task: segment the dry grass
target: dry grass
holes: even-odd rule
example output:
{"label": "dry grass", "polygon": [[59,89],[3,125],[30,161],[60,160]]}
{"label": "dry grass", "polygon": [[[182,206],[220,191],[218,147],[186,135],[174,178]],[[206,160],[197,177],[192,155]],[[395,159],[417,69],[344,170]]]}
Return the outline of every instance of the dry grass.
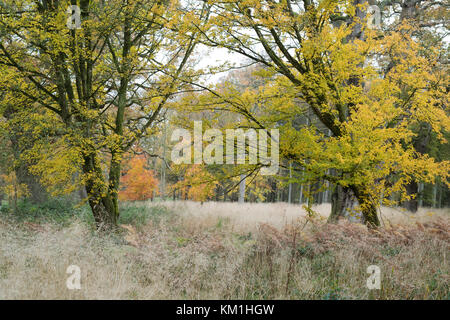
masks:
{"label": "dry grass", "polygon": [[[371,232],[361,225],[344,222],[334,225],[325,224],[327,205],[315,208],[322,215],[308,220],[305,213],[298,205],[217,203],[168,202],[133,204],[134,209],[149,214],[145,223],[131,223],[124,226],[122,233],[107,236],[98,234],[84,221],[74,218],[68,227],[52,224],[18,223],[0,216],[0,299],[289,299],[449,299],[449,268],[446,258],[450,242],[450,218],[448,210],[434,210],[434,215],[423,209],[416,215],[411,216],[397,209],[382,208],[385,227]],[[381,268],[382,290],[370,290],[366,289],[367,266],[376,264]],[[66,269],[71,264],[79,266],[82,273],[81,290],[67,290],[65,283],[67,278]]]}

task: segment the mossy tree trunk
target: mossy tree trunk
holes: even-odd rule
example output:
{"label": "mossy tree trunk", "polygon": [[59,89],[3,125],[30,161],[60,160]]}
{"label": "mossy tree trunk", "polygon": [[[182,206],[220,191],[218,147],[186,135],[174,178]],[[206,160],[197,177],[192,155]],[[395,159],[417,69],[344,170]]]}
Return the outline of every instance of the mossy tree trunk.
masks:
{"label": "mossy tree trunk", "polygon": [[103,174],[96,155],[94,152],[93,154],[89,155],[84,158],[83,172],[88,177],[85,181],[85,186],[88,197],[88,202],[91,208],[96,225],[98,230],[111,230],[116,228],[119,216],[118,203],[118,186],[109,186],[105,183]]}
{"label": "mossy tree trunk", "polygon": [[351,205],[352,198],[351,189],[336,185],[333,190],[331,200],[331,212],[327,222],[337,222],[341,218],[346,218],[346,213]]}
{"label": "mossy tree trunk", "polygon": [[[354,186],[344,187],[338,185],[333,190],[331,203],[332,203],[331,213],[328,219],[328,222],[336,222],[341,218],[349,219],[350,215],[358,219],[361,223],[365,223],[369,228],[378,227],[380,224],[377,213],[377,208],[375,204],[367,202],[370,197],[364,192],[362,188]],[[360,205],[360,212],[354,209]]]}
{"label": "mossy tree trunk", "polygon": [[378,217],[377,210],[377,206],[374,202],[370,200],[371,198],[369,194],[364,190],[364,188],[353,186],[352,189],[354,193],[356,198],[361,206],[361,211],[364,219],[364,223],[370,228],[375,228],[380,226],[380,221]]}

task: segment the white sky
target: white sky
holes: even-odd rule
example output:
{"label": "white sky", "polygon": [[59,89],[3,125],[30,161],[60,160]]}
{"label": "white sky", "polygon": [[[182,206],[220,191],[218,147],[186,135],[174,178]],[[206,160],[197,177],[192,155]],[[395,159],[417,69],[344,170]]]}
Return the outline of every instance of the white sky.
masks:
{"label": "white sky", "polygon": [[[208,48],[204,45],[200,45],[197,51],[199,58],[199,60],[195,67],[198,69],[205,68],[209,66],[219,66],[225,63],[229,63],[238,66],[248,63],[248,58],[244,57],[244,56],[234,52],[230,52],[228,49],[222,48]],[[205,78],[205,81],[209,84],[218,82],[219,80],[227,75],[227,72],[222,72],[214,75],[210,75]]]}

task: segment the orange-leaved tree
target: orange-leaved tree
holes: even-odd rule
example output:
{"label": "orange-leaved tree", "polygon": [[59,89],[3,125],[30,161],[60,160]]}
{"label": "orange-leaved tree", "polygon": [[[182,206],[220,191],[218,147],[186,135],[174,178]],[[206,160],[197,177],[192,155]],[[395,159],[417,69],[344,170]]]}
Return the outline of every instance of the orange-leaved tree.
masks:
{"label": "orange-leaved tree", "polygon": [[184,175],[185,179],[175,184],[175,188],[179,189],[181,192],[183,197],[193,199],[191,200],[203,202],[212,197],[213,197],[215,188],[218,183],[216,179],[206,169],[203,165],[194,164],[189,166]]}
{"label": "orange-leaved tree", "polygon": [[147,168],[147,159],[142,155],[137,155],[132,158],[129,163],[130,169],[121,178],[121,183],[123,188],[119,193],[120,200],[129,200],[133,201],[140,200],[146,200],[152,198],[157,191],[158,185],[158,181],[155,176],[154,171]]}

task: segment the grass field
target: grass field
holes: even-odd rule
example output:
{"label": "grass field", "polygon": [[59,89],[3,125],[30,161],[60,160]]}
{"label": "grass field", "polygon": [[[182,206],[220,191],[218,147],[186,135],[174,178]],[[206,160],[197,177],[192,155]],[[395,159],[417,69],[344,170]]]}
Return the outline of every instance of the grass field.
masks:
{"label": "grass field", "polygon": [[[363,225],[342,221],[335,225],[325,224],[329,205],[316,206],[317,216],[310,219],[299,205],[277,204],[199,203],[178,201],[130,203],[122,204],[121,229],[118,233],[107,235],[95,233],[88,209],[84,208],[65,210],[53,208],[51,213],[34,208],[15,216],[3,212],[0,216],[0,299],[297,299],[449,299],[449,265],[446,256],[449,252],[450,213],[448,209],[421,209],[414,216],[398,209],[382,208],[383,227],[376,231],[367,230]],[[66,286],[67,275],[66,270],[69,265],[78,265],[81,271],[81,290],[69,290]],[[378,265],[381,271],[381,290],[369,290],[366,286],[368,265]]]}

